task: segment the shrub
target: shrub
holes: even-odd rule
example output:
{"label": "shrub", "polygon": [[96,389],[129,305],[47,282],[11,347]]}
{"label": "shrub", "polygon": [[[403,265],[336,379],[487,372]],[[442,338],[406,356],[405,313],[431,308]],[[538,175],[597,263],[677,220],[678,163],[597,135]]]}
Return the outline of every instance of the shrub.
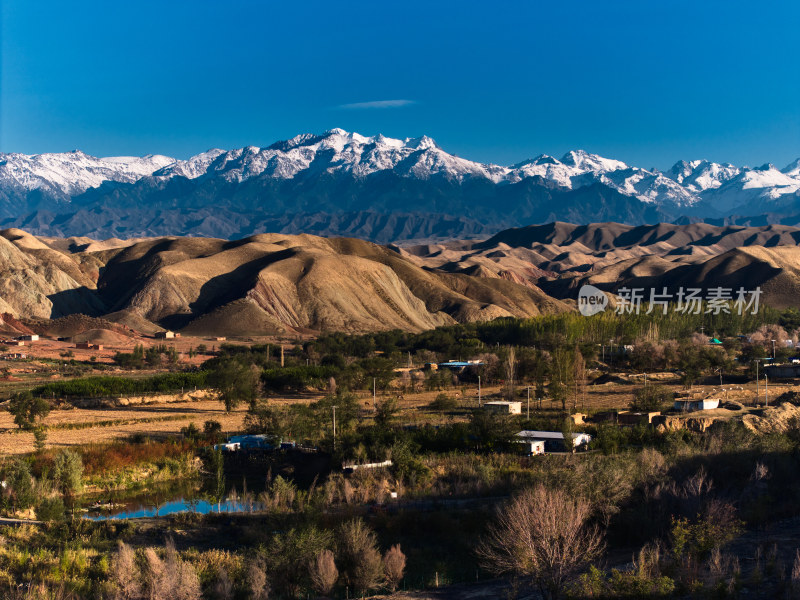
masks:
{"label": "shrub", "polygon": [[117,551],[112,560],[111,571],[111,580],[116,589],[115,599],[119,600],[135,600],[141,597],[140,572],[136,561],[136,557],[132,548],[123,542],[119,541]]}
{"label": "shrub", "polygon": [[325,549],[318,554],[309,566],[309,570],[313,588],[317,593],[323,596],[329,596],[338,579],[339,573],[335,563],[333,553],[329,550]]}
{"label": "shrub", "polygon": [[365,593],[379,586],[383,578],[383,566],[380,554],[377,549],[377,541],[375,533],[370,529],[362,519],[358,518],[346,522],[340,527],[338,553],[345,578],[349,585],[361,593]]}
{"label": "shrub", "polygon": [[7,485],[7,491],[12,507],[19,509],[25,509],[30,507],[34,504],[35,498],[33,486],[33,480],[28,463],[23,459],[17,459],[12,465],[9,472],[6,477]]}
{"label": "shrub", "polygon": [[586,524],[592,511],[589,503],[580,498],[575,500],[565,491],[540,485],[519,494],[499,516],[495,524],[490,528],[488,536],[479,546],[477,551],[486,567],[495,573],[510,573],[533,580],[545,598],[558,598],[584,564],[600,553],[602,538],[598,530]]}
{"label": "shrub", "polygon": [[37,519],[45,522],[59,522],[64,520],[65,516],[65,506],[63,500],[59,497],[53,497],[51,498],[45,498],[41,500],[35,510],[36,516]]}
{"label": "shrub", "polygon": [[396,544],[389,549],[384,556],[383,562],[385,575],[389,589],[393,592],[397,589],[404,576],[406,561],[405,555],[401,550],[400,545]]}
{"label": "shrub", "polygon": [[430,409],[441,411],[454,410],[458,405],[456,399],[452,397],[445,393],[439,393],[434,400],[430,405]]}
{"label": "shrub", "polygon": [[247,571],[247,584],[250,600],[267,600],[270,591],[270,587],[266,575],[266,566],[263,558],[258,558],[249,564]]}
{"label": "shrub", "polygon": [[674,399],[674,394],[669,388],[659,385],[650,385],[637,389],[634,393],[634,398],[630,405],[630,410],[638,412],[652,412],[661,410],[665,404],[671,404]]}

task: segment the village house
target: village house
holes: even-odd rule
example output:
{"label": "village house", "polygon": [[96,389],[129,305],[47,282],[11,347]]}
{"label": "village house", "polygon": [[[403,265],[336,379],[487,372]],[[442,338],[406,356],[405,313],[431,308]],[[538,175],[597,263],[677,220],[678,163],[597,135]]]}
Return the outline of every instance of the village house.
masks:
{"label": "village house", "polygon": [[720,399],[708,398],[703,399],[676,399],[673,405],[674,409],[683,412],[690,412],[708,410],[712,410],[718,408],[720,403]]}
{"label": "village house", "polygon": [[484,403],[484,409],[495,414],[512,415],[519,415],[522,411],[522,403],[519,401],[492,401]]}
{"label": "village house", "polygon": [[534,448],[533,444],[540,442],[544,445],[542,453],[547,452],[560,452],[569,451],[586,448],[593,438],[590,434],[579,432],[572,433],[572,448],[567,448],[563,432],[542,431],[522,430],[515,435],[524,443],[531,444],[530,448]]}

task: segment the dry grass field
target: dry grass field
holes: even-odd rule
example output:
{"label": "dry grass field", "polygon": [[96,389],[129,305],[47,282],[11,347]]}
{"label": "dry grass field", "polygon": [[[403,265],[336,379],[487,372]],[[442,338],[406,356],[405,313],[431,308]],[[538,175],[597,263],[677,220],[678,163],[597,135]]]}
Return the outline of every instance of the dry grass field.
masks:
{"label": "dry grass field", "polygon": [[[57,408],[43,421],[48,430],[47,446],[64,447],[126,439],[137,434],[160,437],[180,434],[180,429],[193,423],[200,429],[207,420],[218,420],[227,434],[242,430],[246,407],[242,406],[228,414],[220,401],[206,397],[192,398],[187,395],[160,396],[155,402],[103,408]],[[477,386],[461,386],[444,390],[395,394],[402,422],[408,424],[438,424],[468,419],[467,409],[478,407]],[[581,413],[627,408],[636,389],[642,385],[642,378],[623,375],[611,382],[599,385],[587,385],[585,393],[575,404],[574,392],[570,392],[567,407]],[[32,433],[18,432],[9,413],[0,410],[0,454],[18,454],[30,452],[34,449]],[[755,401],[756,387],[754,383],[742,385],[696,385],[691,390],[699,397],[711,396],[731,399],[748,406]],[[278,406],[313,402],[323,397],[322,393],[301,394],[269,397]],[[429,406],[440,392],[455,398],[458,409],[444,412],[432,410]],[[683,389],[677,378],[667,373],[650,375],[649,382],[663,384],[677,392]],[[369,418],[374,406],[371,392],[357,392],[364,417]],[[537,402],[531,389],[531,417],[540,408],[550,411],[560,409],[559,405],[548,400]],[[799,386],[783,383],[769,386],[770,401],[785,392],[800,390]],[[498,386],[483,386],[482,401],[499,400],[503,390]],[[526,388],[522,386],[517,389],[518,399],[522,401],[523,416],[526,411]],[[760,403],[764,402],[763,384],[760,388]],[[378,403],[388,396],[378,394]]]}
{"label": "dry grass field", "polygon": [[[246,408],[241,408],[226,414],[223,404],[214,400],[203,401],[159,403],[116,408],[53,410],[43,423],[48,427],[47,446],[66,447],[124,439],[136,434],[144,434],[157,437],[178,434],[181,428],[193,423],[201,429],[205,421],[212,419],[220,422],[224,431],[235,431],[241,428]],[[3,410],[0,414],[0,454],[19,454],[34,451],[33,433],[17,432],[11,415]]]}

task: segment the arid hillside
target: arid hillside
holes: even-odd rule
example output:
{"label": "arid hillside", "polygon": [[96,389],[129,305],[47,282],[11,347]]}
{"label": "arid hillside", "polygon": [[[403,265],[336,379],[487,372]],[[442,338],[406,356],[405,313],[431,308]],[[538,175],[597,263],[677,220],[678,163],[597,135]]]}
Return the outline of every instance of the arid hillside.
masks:
{"label": "arid hillside", "polygon": [[[777,307],[793,306],[800,295],[800,229],[783,226],[752,227],[666,224],[635,227],[610,222],[585,226],[553,223],[505,231],[485,241],[457,241],[435,245],[383,246],[351,238],[325,238],[309,235],[261,234],[234,241],[211,238],[181,237],[94,241],[88,238],[39,238],[18,229],[0,231],[0,314],[6,314],[0,326],[5,335],[23,332],[24,327],[59,336],[69,334],[75,314],[102,320],[83,324],[78,330],[130,331],[151,335],[163,327],[196,335],[238,336],[335,331],[357,332],[396,329],[418,331],[452,323],[486,320],[504,316],[526,317],[572,309],[580,285],[589,283],[613,293],[623,286],[646,288],[713,287],[763,289],[762,301]],[[111,334],[93,336],[95,343]]]}
{"label": "arid hillside", "polygon": [[[136,241],[69,239],[37,238],[18,229],[0,231],[0,310],[12,319],[57,319],[79,313],[147,334],[163,327],[199,334],[234,335],[267,335],[294,332],[333,331],[370,331],[396,328],[417,331],[456,322],[493,319],[502,316],[529,316],[569,309],[534,286],[424,268],[391,249],[363,241],[344,238],[328,239],[306,235],[263,234],[235,241],[206,238],[156,238]],[[37,329],[59,334],[55,323]],[[112,330],[113,326],[99,322],[94,328]]]}
{"label": "arid hillside", "polygon": [[542,289],[554,298],[574,300],[581,285],[589,283],[612,293],[622,287],[661,288],[697,287],[707,289],[718,287],[751,289],[758,285],[763,289],[763,301],[777,307],[796,306],[800,284],[800,247],[800,228],[775,225],[760,227],[661,224],[635,227],[616,223],[604,223],[581,226],[564,223],[551,224],[506,230],[483,242],[462,241],[443,244],[411,246],[398,249],[402,254],[420,266],[487,278],[505,279]]}

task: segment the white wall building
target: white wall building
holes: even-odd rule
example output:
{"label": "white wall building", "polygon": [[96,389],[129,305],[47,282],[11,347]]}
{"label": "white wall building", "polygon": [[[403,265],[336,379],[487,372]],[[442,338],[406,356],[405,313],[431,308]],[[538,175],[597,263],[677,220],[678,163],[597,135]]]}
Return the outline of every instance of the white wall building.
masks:
{"label": "white wall building", "polygon": [[492,401],[483,403],[486,410],[497,414],[516,415],[521,414],[522,410],[522,403],[519,401]]}
{"label": "white wall building", "polygon": [[[544,451],[547,452],[570,450],[564,440],[564,436],[562,432],[522,430],[515,435],[526,443],[542,442],[544,445]],[[588,446],[592,439],[590,434],[575,431],[572,435],[572,449],[575,449]]]}

